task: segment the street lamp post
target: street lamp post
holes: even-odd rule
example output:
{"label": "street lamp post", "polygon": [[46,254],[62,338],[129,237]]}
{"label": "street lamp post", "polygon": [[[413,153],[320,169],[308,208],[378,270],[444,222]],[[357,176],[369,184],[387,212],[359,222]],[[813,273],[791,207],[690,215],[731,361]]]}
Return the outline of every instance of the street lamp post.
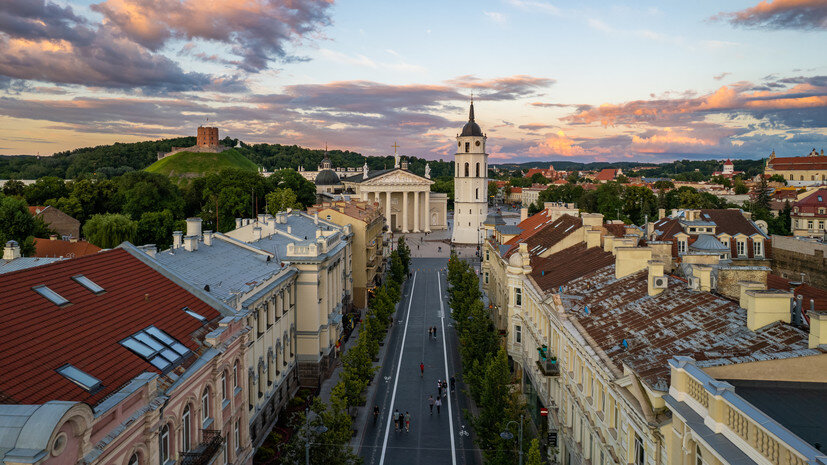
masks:
{"label": "street lamp post", "polygon": [[[522,465],[523,461],[523,445],[522,441],[523,433],[523,424],[524,414],[521,414],[520,418],[519,429],[519,447],[518,451],[519,457],[519,465]],[[500,436],[504,439],[508,440],[513,439],[514,436],[508,429],[511,423],[517,424],[517,421],[509,421],[506,426],[506,431],[500,433]]]}
{"label": "street lamp post", "polygon": [[[310,409],[309,406],[306,410],[306,423],[305,436],[306,440],[305,451],[306,465],[310,465],[310,436],[309,434],[311,429],[310,422]],[[329,430],[323,425],[318,425],[320,426],[313,427],[313,431],[318,434],[322,434]]]}

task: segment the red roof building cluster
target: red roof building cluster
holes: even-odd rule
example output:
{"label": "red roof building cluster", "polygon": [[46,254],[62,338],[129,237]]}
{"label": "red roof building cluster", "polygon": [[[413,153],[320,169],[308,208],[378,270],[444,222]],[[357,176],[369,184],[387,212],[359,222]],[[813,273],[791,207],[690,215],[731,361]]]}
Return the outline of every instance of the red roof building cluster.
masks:
{"label": "red roof building cluster", "polygon": [[86,241],[70,240],[64,240],[58,239],[55,235],[48,239],[40,238],[34,238],[35,252],[34,256],[39,257],[52,257],[75,258],[97,253],[103,249]]}

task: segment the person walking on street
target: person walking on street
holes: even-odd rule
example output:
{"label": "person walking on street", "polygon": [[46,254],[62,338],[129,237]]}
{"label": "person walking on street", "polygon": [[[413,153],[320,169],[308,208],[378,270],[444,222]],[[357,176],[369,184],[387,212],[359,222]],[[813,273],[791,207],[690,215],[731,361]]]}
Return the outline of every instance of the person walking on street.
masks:
{"label": "person walking on street", "polygon": [[398,410],[395,410],[393,414],[393,418],[394,422],[395,430],[397,433],[399,430],[399,418],[400,414]]}
{"label": "person walking on street", "polygon": [[442,396],[442,384],[441,380],[437,380],[438,395],[437,398],[441,398]]}
{"label": "person walking on street", "polygon": [[435,402],[435,403],[437,410],[438,415],[440,412],[440,408],[442,404],[441,398],[437,398]]}
{"label": "person walking on street", "polygon": [[410,432],[410,423],[411,417],[409,412],[407,410],[405,413],[405,426],[406,432]]}
{"label": "person walking on street", "polygon": [[450,380],[450,384],[451,392],[454,392],[455,388],[455,377],[453,376],[451,376]]}
{"label": "person walking on street", "polygon": [[444,390],[445,391],[444,396],[447,397],[448,391],[448,385],[447,381],[442,381],[442,387]]}
{"label": "person walking on street", "polygon": [[378,419],[380,412],[378,405],[375,405],[373,412],[373,424],[375,425]]}
{"label": "person walking on street", "polygon": [[431,395],[428,400],[429,405],[430,409],[430,415],[434,414],[433,413],[433,410],[435,403],[433,396]]}
{"label": "person walking on street", "polygon": [[424,377],[424,364],[422,361],[419,366],[421,375],[421,378]]}

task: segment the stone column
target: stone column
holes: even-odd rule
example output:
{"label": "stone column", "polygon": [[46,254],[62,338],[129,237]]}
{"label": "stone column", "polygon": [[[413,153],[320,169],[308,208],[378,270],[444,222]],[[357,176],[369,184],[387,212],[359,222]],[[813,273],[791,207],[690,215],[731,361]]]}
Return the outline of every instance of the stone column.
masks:
{"label": "stone column", "polygon": [[386,201],[386,209],[385,207],[386,222],[389,231],[392,231],[391,214],[391,191],[385,191]]}
{"label": "stone column", "polygon": [[420,206],[420,202],[419,200],[421,192],[415,191],[414,194],[414,223],[413,227],[415,233],[421,232],[420,227],[421,211]]}
{"label": "stone column", "polygon": [[402,195],[402,233],[408,233],[408,192],[403,190]]}
{"label": "stone column", "polygon": [[424,192],[424,200],[425,206],[424,210],[425,214],[425,220],[424,227],[425,232],[431,232],[430,225],[430,188]]}

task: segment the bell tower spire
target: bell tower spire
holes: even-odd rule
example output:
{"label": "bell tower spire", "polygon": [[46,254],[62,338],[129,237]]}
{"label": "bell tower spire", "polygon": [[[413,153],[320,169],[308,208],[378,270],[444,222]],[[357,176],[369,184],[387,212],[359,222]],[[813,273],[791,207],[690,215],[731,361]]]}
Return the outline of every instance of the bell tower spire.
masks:
{"label": "bell tower spire", "polygon": [[475,111],[473,98],[469,107],[468,120],[457,137],[457,152],[455,156],[455,176],[454,181],[455,203],[455,212],[452,236],[452,242],[462,244],[480,244],[483,239],[483,230],[481,226],[487,216],[488,201],[487,176],[488,164],[485,149],[486,137],[475,120]]}

